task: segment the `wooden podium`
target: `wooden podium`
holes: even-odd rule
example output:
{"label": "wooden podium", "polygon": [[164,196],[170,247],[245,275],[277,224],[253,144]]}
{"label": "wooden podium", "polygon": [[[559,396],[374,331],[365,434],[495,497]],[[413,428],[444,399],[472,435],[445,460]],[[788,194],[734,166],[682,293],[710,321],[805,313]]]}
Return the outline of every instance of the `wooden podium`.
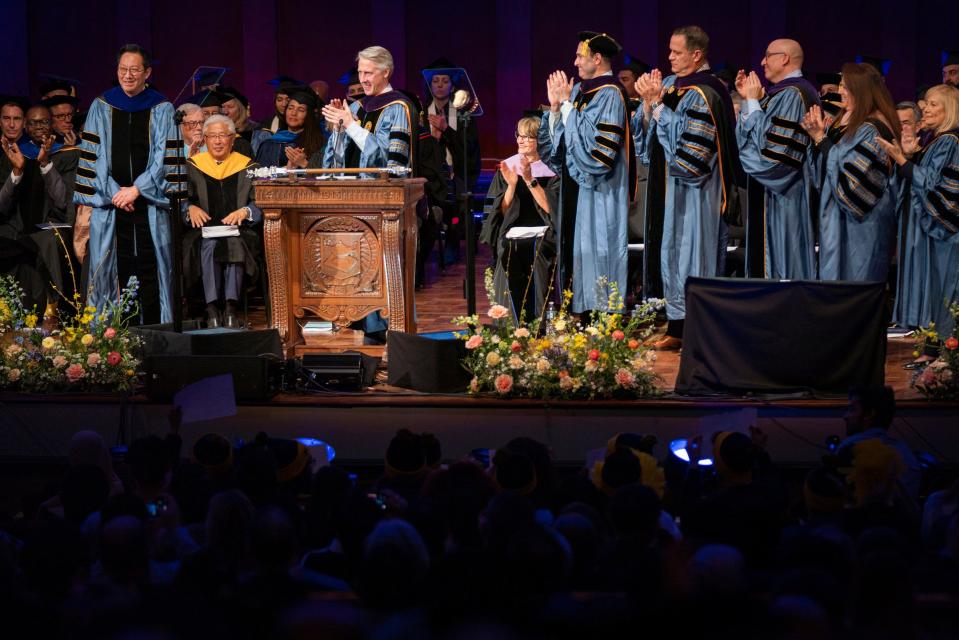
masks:
{"label": "wooden podium", "polygon": [[[349,329],[348,324],[378,310],[388,320],[389,328],[415,334],[414,301],[414,277],[417,235],[416,204],[424,194],[424,178],[404,179],[348,180],[284,179],[255,182],[255,200],[264,213],[264,243],[269,282],[269,299],[272,327],[277,329],[288,357],[353,350],[383,356],[384,346],[363,345],[363,333]],[[339,329],[333,333],[303,333],[303,326],[310,320],[331,320]]]}

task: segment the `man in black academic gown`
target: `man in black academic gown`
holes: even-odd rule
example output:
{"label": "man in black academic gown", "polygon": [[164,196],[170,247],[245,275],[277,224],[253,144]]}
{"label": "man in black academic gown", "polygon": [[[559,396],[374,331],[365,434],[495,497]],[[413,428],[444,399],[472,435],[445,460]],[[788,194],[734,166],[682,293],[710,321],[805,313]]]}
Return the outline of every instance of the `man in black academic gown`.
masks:
{"label": "man in black academic gown", "polygon": [[[0,248],[3,272],[14,274],[26,293],[26,306],[44,310],[49,302],[56,303],[56,293],[48,287],[49,282],[66,295],[72,295],[72,289],[68,292],[62,277],[62,248],[52,230],[41,229],[39,225],[71,222],[73,185],[78,156],[77,149],[57,143],[51,133],[51,118],[49,110],[42,104],[28,109],[25,118],[27,135],[16,142],[3,139],[4,158],[0,166]],[[63,229],[65,244],[70,242],[69,231]]]}
{"label": "man in black academic gown", "polygon": [[[450,262],[458,261],[461,232],[465,225],[465,216],[470,214],[458,200],[464,192],[474,192],[479,174],[481,155],[478,130],[475,119],[460,120],[458,110],[451,104],[454,91],[463,88],[463,74],[448,58],[438,58],[429,64],[423,72],[427,84],[428,102],[426,109],[431,135],[441,146],[451,180],[449,200],[451,205],[446,206],[446,259]],[[463,132],[460,127],[467,126],[465,133],[465,148]],[[466,202],[467,207],[471,210],[472,202]],[[466,176],[464,177],[464,154]]]}

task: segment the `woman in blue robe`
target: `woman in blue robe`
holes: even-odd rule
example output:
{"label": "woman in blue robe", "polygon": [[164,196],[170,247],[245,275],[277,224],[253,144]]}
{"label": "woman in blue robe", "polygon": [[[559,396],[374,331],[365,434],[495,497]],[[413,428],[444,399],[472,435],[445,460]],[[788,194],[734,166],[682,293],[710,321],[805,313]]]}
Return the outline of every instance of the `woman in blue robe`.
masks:
{"label": "woman in blue robe", "polygon": [[939,85],[928,90],[923,115],[923,128],[934,132],[935,136],[912,161],[906,158],[900,145],[878,141],[898,166],[898,173],[905,180],[900,229],[900,268],[894,319],[901,327],[924,327],[933,322],[940,336],[951,335],[954,323],[948,307],[959,300],[959,185],[959,89],[946,85]]}
{"label": "woman in blue robe", "polygon": [[880,73],[869,64],[850,63],[843,66],[840,88],[845,107],[826,131],[821,108],[812,107],[803,121],[803,126],[816,144],[811,165],[814,184],[819,185],[819,225],[820,231],[819,276],[821,280],[885,282],[894,248],[896,225],[897,180],[889,157],[876,139],[895,140],[900,137],[900,126],[892,99]]}

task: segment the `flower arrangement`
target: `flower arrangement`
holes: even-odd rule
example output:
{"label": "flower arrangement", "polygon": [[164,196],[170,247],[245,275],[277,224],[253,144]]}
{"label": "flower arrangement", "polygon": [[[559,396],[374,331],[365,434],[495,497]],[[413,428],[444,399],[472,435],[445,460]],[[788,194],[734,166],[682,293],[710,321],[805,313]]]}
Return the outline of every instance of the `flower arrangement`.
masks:
{"label": "flower arrangement", "polygon": [[77,292],[70,301],[76,313],[70,318],[61,318],[61,328],[51,332],[37,326],[38,317],[35,309],[29,311],[22,306],[23,291],[13,276],[2,276],[0,280],[0,389],[33,392],[83,391],[128,391],[135,386],[139,361],[134,354],[141,341],[127,329],[130,320],[137,312],[136,294],[138,283],[135,277],[131,277],[118,302],[109,304],[99,312],[95,307],[83,305]]}
{"label": "flower arrangement", "polygon": [[928,345],[941,343],[938,357],[920,370],[913,377],[912,384],[917,390],[929,399],[946,400],[959,400],[959,303],[953,303],[948,309],[954,320],[954,326],[951,335],[943,339],[937,333],[934,325],[917,331],[916,348],[913,356],[918,357]]}
{"label": "flower arrangement", "polygon": [[473,375],[469,390],[473,394],[492,392],[500,396],[554,398],[632,398],[650,396],[659,393],[655,383],[659,378],[651,369],[656,354],[642,344],[652,332],[652,319],[661,301],[652,300],[638,307],[629,315],[623,314],[623,302],[614,284],[599,283],[609,290],[608,312],[596,312],[585,327],[577,323],[567,311],[573,293],[565,291],[560,308],[553,318],[539,318],[527,323],[523,317],[515,324],[511,312],[505,306],[493,303],[497,297],[491,288],[491,273],[487,271],[487,290],[492,304],[487,314],[493,325],[483,325],[477,315],[453,318],[453,324],[470,327],[457,335],[466,342],[467,355],[462,363]]}

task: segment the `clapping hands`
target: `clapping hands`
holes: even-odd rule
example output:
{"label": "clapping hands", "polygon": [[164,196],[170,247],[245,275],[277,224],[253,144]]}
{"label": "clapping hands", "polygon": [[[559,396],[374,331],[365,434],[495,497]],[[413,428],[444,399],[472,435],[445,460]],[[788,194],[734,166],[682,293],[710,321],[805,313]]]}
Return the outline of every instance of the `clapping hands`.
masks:
{"label": "clapping hands", "polygon": [[506,162],[501,162],[499,166],[500,171],[508,185],[512,187],[515,187],[518,181],[518,174],[509,167]]}
{"label": "clapping hands", "polygon": [[801,124],[803,128],[816,144],[820,143],[825,135],[825,121],[821,107],[813,105],[804,117]]}
{"label": "clapping hands", "polygon": [[551,110],[556,111],[562,103],[570,98],[572,91],[573,83],[573,79],[568,78],[564,71],[556,71],[549,75],[547,82],[547,95]]}
{"label": "clapping hands", "polygon": [[322,113],[331,130],[336,131],[342,131],[354,121],[353,115],[348,106],[342,99],[332,99],[329,104],[325,105],[322,109]]}
{"label": "clapping hands", "polygon": [[634,86],[642,99],[647,104],[661,100],[663,93],[663,82],[662,73],[657,69],[653,69],[651,72],[643,74],[638,78]]}
{"label": "clapping hands", "polygon": [[293,146],[288,146],[284,148],[285,155],[288,161],[287,168],[291,169],[302,168],[306,168],[308,164],[304,148]]}
{"label": "clapping hands", "polygon": [[13,167],[13,174],[18,176],[22,174],[23,169],[25,165],[25,159],[17,144],[14,142],[9,142],[3,138],[2,143],[4,152]]}
{"label": "clapping hands", "polygon": [[749,100],[760,100],[765,92],[761,81],[755,72],[751,71],[742,81],[742,88],[740,89],[739,77],[737,75],[737,90],[744,99]]}

